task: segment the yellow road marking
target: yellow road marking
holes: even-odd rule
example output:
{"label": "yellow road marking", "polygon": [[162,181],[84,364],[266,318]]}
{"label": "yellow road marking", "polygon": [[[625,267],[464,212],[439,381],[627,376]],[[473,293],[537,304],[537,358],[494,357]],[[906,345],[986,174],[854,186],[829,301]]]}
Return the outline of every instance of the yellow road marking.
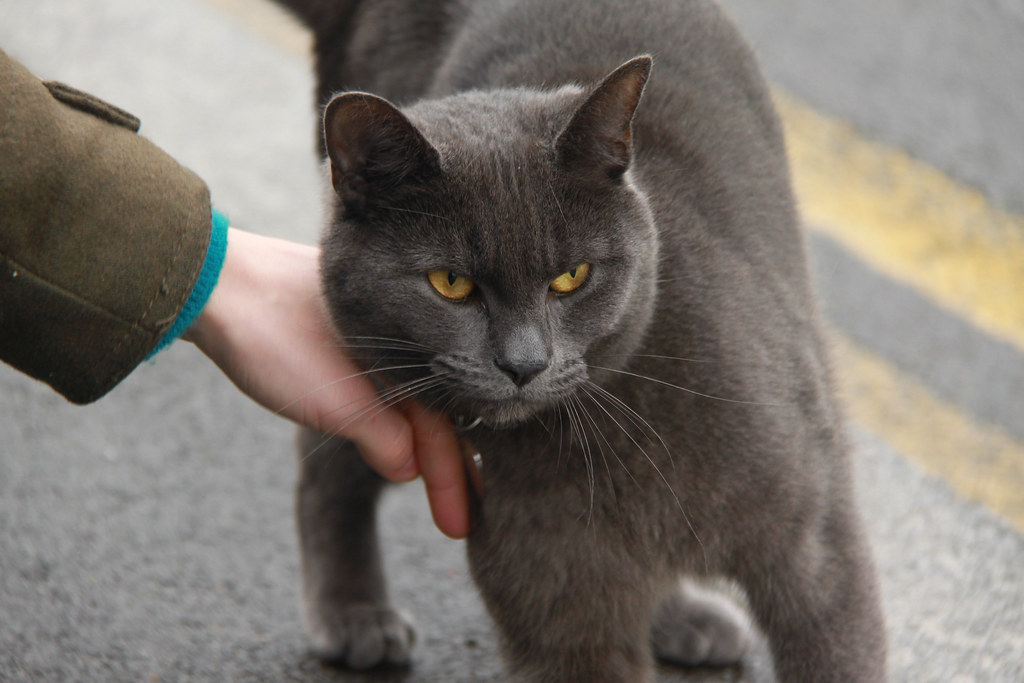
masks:
{"label": "yellow road marking", "polygon": [[943,478],[961,495],[969,499],[985,503],[1024,533],[1024,445],[996,425],[982,424],[967,417],[955,406],[937,398],[916,379],[885,362],[839,334],[832,336],[841,393],[851,418],[880,436],[903,455],[916,462],[928,472]]}
{"label": "yellow road marking", "polygon": [[[794,185],[804,219],[811,229],[823,232],[883,273],[909,285],[979,329],[1024,351],[1024,219],[991,208],[979,191],[964,188],[940,172],[898,151],[862,138],[850,124],[823,116],[776,88],[774,95],[785,127]],[[973,420],[954,405],[934,396],[920,381],[845,339],[837,339],[837,366],[851,418],[875,432],[905,456],[946,481],[965,498],[985,503],[1024,532],[1024,445],[999,426]]]}
{"label": "yellow road marking", "polygon": [[1024,219],[993,209],[980,192],[962,187],[943,174],[901,152],[861,138],[851,125],[823,116],[778,89],[774,95],[784,123],[796,192],[808,226],[826,233],[884,273],[908,283],[989,334],[1024,350]]}

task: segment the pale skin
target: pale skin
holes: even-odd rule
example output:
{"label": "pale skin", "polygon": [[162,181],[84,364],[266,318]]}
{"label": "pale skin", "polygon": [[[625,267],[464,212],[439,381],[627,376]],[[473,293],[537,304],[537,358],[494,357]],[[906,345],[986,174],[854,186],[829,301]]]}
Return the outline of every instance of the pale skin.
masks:
{"label": "pale skin", "polygon": [[404,482],[422,475],[435,524],[445,535],[463,539],[469,532],[467,478],[460,441],[448,419],[411,400],[392,407],[366,410],[376,402],[376,387],[347,356],[333,332],[321,292],[318,270],[319,249],[230,228],[224,266],[206,307],[183,337],[201,349],[243,392],[265,408],[318,431],[343,436],[355,442],[367,463],[387,479]]}

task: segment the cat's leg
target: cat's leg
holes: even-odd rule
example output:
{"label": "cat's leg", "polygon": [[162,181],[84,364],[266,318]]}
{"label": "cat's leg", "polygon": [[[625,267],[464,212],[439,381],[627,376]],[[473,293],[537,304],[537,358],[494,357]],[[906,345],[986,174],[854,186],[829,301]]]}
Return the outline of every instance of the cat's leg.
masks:
{"label": "cat's leg", "polygon": [[491,520],[479,523],[469,539],[470,566],[484,601],[495,622],[511,679],[519,683],[647,683],[653,680],[653,661],[649,637],[657,593],[650,578],[622,550],[624,545],[595,537],[601,535],[574,517],[564,521],[576,523],[575,534],[561,535],[538,527],[535,516],[524,514],[519,510],[495,525],[501,532],[492,534]]}
{"label": "cat's leg", "polygon": [[768,638],[778,680],[785,683],[881,683],[887,680],[885,628],[870,557],[852,506],[833,504],[813,530],[806,529],[799,541],[788,547],[766,548],[762,557],[746,557],[739,580],[746,588],[755,615]]}
{"label": "cat's leg", "polygon": [[388,599],[376,526],[377,501],[385,481],[366,465],[351,442],[327,437],[304,430],[299,439],[300,474],[297,499],[297,511],[302,564],[305,617],[315,652],[323,661],[356,669],[365,669],[381,665],[400,665],[408,662],[414,638],[414,632],[409,619],[392,608]]}
{"label": "cat's leg", "polygon": [[672,664],[684,666],[728,666],[739,662],[749,647],[752,628],[749,618],[741,608],[724,595],[701,587],[688,580],[681,580],[679,589],[662,602],[655,617],[651,638],[655,653],[659,659]]}

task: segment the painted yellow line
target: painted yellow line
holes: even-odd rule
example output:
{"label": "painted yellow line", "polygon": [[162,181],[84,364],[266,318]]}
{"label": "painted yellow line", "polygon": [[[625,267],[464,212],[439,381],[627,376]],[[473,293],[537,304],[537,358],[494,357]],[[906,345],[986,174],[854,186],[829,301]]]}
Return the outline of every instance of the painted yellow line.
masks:
{"label": "painted yellow line", "polygon": [[1024,219],[992,208],[978,191],[965,188],[941,173],[901,152],[864,139],[848,124],[823,116],[777,88],[774,95],[785,126],[795,188],[806,221],[812,229],[821,230],[884,273],[909,284],[987,333],[1024,351]]}
{"label": "painted yellow line", "polygon": [[[1024,219],[991,208],[979,191],[964,188],[940,172],[901,152],[864,139],[847,123],[826,117],[776,88],[774,95],[785,127],[795,190],[808,227],[825,233],[881,272],[909,285],[989,335],[1024,350]],[[985,503],[1024,533],[1024,445],[997,425],[976,422],[952,404],[934,396],[921,382],[848,340],[837,337],[837,368],[850,416],[927,471],[946,480],[962,497]]]}
{"label": "painted yellow line", "polygon": [[851,418],[880,436],[898,451],[930,473],[943,478],[961,495],[968,499],[985,503],[1024,533],[1024,445],[996,425],[981,424],[967,417],[953,405],[938,399],[916,379],[885,362],[844,337],[834,333],[832,338],[841,393]]}

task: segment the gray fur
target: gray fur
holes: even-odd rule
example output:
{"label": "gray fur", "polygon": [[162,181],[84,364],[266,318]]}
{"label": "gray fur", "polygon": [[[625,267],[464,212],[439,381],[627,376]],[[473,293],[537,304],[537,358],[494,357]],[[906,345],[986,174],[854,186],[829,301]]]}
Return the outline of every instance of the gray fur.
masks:
{"label": "gray fur", "polygon": [[[472,573],[495,623],[512,676],[526,682],[634,683],[651,680],[654,655],[682,664],[724,665],[739,660],[749,636],[747,621],[729,604],[680,587],[680,576],[725,576],[746,590],[754,621],[768,637],[780,681],[885,681],[885,638],[871,561],[853,504],[847,448],[810,288],[778,121],[751,54],[717,6],[705,0],[377,0],[314,10],[320,94],[346,90],[327,106],[324,129],[337,206],[323,240],[322,273],[331,310],[351,349],[391,387],[381,400],[410,394],[459,420],[483,419],[470,435],[482,455],[483,490],[468,545]],[[374,507],[381,484],[346,443],[309,436],[303,448],[299,506],[307,613],[316,646],[324,657],[358,667],[407,661],[411,638],[408,622],[389,607],[376,539]],[[477,288],[465,301],[451,302],[434,291],[425,274],[434,269],[470,276]],[[583,262],[592,263],[590,278],[572,294],[557,297],[547,287],[552,279]]]}

